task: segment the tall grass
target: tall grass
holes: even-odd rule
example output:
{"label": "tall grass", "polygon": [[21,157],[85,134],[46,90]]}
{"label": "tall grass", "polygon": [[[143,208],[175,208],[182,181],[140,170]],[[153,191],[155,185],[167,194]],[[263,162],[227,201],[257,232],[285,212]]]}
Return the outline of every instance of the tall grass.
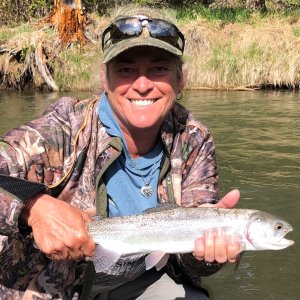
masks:
{"label": "tall grass", "polygon": [[61,52],[56,60],[52,63],[52,67],[54,71],[53,77],[56,82],[63,90],[68,91],[76,91],[84,90],[95,91],[99,90],[101,85],[99,81],[100,72],[99,68],[100,64],[100,47],[96,45],[88,47],[93,51],[82,51],[78,48],[74,47],[71,49],[66,49]]}
{"label": "tall grass", "polygon": [[[200,6],[194,10],[188,8],[178,11],[180,26],[186,38],[186,49],[184,57],[188,71],[187,88],[201,88],[232,89],[244,87],[261,87],[265,86],[280,87],[287,86],[293,88],[300,87],[300,15],[266,15],[256,12],[247,12],[242,9],[231,10],[227,9],[217,9],[209,10]],[[87,29],[95,42],[86,46],[82,51],[75,45],[71,48],[66,49],[56,54],[55,42],[57,38],[55,30],[38,33],[44,41],[45,52],[47,56],[47,63],[55,81],[62,91],[88,90],[93,91],[100,89],[99,67],[101,62],[100,34],[109,22],[108,18],[101,18],[95,14],[90,16],[94,20]],[[0,40],[11,42],[12,48],[26,49],[37,42],[37,33],[28,24],[14,29],[0,31]],[[9,72],[7,60],[0,61],[0,76],[2,64],[5,68],[5,72]],[[11,73],[18,74],[11,63]]]}
{"label": "tall grass", "polygon": [[209,21],[216,21],[222,20],[222,22],[227,23],[245,22],[251,18],[252,12],[244,8],[233,8],[227,7],[213,8],[209,8],[203,5],[193,5],[185,8],[181,8],[178,10],[177,17],[180,20],[186,21],[201,18],[205,19]]}
{"label": "tall grass", "polygon": [[1,27],[0,28],[0,43],[3,42],[8,41],[8,40],[13,38],[18,35],[23,35],[21,34],[28,33],[34,31],[34,29],[30,24],[26,23],[13,28]]}
{"label": "tall grass", "polygon": [[[287,7],[285,8],[278,8],[278,4],[277,1],[266,1],[267,5],[267,10],[262,11],[260,10],[250,11],[252,10],[247,9],[241,5],[232,6],[210,7],[204,5],[198,4],[192,4],[185,7],[183,6],[178,8],[176,15],[178,19],[182,21],[186,21],[193,20],[201,18],[211,22],[217,21],[221,21],[226,24],[231,23],[244,23],[249,21],[252,22],[257,19],[277,17],[276,18],[291,18],[299,19],[300,13],[300,0],[290,0],[285,3]],[[288,8],[289,4],[292,7]]]}
{"label": "tall grass", "polygon": [[288,19],[270,18],[264,18],[254,22],[233,24],[231,23],[225,25],[220,22],[207,22],[202,19],[195,20],[190,22],[184,26],[185,35],[188,41],[186,52],[186,59],[189,71],[188,82],[188,88],[194,88],[203,87],[227,89],[239,88],[272,86],[277,88],[284,87],[297,88],[300,84],[300,39],[298,32],[300,21],[290,23]]}

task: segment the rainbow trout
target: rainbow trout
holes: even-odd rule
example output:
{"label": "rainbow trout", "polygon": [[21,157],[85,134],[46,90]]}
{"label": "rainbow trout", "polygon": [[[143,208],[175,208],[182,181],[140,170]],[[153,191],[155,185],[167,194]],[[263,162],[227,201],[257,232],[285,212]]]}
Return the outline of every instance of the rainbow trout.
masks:
{"label": "rainbow trout", "polygon": [[96,254],[93,259],[94,261],[96,272],[102,272],[108,270],[111,266],[115,264],[122,255],[145,253],[145,258],[146,270],[155,266],[159,271],[166,263],[170,254],[175,254],[192,253],[194,250],[194,243],[196,238],[207,230],[217,228],[223,228],[226,234],[238,236],[243,247],[241,251],[272,250],[279,250],[293,245],[295,241],[289,240],[284,238],[287,233],[293,230],[292,226],[281,218],[260,210],[244,209],[200,208],[184,208],[178,207],[169,209],[156,211],[154,208],[151,212],[132,216],[118,217],[103,219],[94,219],[88,226],[88,230],[97,245],[96,249]]}

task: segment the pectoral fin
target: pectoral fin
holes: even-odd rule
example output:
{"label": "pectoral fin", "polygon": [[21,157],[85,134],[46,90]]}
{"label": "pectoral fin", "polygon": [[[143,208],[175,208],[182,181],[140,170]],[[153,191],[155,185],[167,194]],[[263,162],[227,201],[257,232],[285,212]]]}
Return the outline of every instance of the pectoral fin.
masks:
{"label": "pectoral fin", "polygon": [[170,255],[169,254],[165,254],[156,265],[156,267],[155,265],[157,271],[161,270],[167,263],[168,260]]}
{"label": "pectoral fin", "polygon": [[234,271],[237,271],[241,261],[242,257],[243,256],[245,252],[241,252],[237,257],[237,259],[235,265]]}
{"label": "pectoral fin", "polygon": [[97,273],[103,272],[108,270],[118,261],[121,256],[121,253],[113,251],[110,249],[105,248],[100,245],[97,244],[96,247],[95,254],[93,258],[93,262],[95,267],[96,274]]}
{"label": "pectoral fin", "polygon": [[146,256],[145,261],[146,266],[146,270],[148,270],[155,266],[157,270],[159,270],[163,268],[167,262],[169,257],[169,254],[164,253],[166,252],[159,251],[155,251],[157,252],[152,252],[148,255]]}

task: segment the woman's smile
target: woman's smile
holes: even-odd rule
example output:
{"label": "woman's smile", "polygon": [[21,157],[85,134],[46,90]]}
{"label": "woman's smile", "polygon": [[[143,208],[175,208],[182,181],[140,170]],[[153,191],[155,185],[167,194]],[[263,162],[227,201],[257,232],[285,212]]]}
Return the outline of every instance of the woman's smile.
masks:
{"label": "woman's smile", "polygon": [[131,103],[132,104],[139,107],[147,107],[155,103],[158,99],[129,99]]}

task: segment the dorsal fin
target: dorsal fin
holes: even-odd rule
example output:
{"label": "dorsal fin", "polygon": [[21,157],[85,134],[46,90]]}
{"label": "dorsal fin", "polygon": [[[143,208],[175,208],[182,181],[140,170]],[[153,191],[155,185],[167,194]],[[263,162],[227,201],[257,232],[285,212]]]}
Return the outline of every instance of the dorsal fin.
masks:
{"label": "dorsal fin", "polygon": [[144,210],[143,213],[147,214],[150,213],[159,212],[167,210],[171,210],[181,207],[174,203],[164,203],[162,204],[158,204],[158,206]]}

